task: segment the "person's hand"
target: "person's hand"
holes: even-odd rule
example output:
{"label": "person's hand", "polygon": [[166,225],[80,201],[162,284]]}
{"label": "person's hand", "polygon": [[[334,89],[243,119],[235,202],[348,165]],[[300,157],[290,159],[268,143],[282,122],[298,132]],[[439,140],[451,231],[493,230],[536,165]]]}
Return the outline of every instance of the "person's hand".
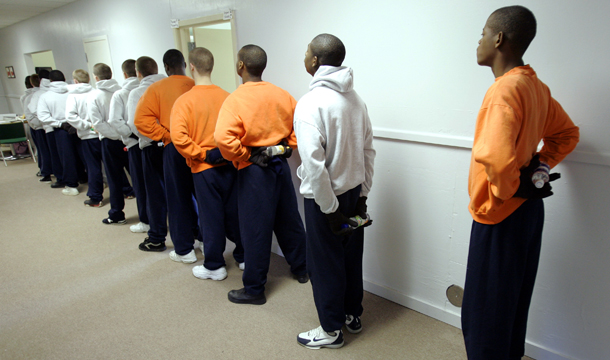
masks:
{"label": "person's hand", "polygon": [[206,157],[204,161],[209,164],[213,165],[217,165],[222,164],[228,162],[226,159],[224,159],[219,149],[217,148],[213,148],[215,149],[207,150],[206,153]]}
{"label": "person's hand", "polygon": [[265,146],[261,147],[252,147],[251,150],[251,155],[248,161],[252,162],[252,163],[262,167],[267,167],[268,163],[271,158],[268,154],[265,153],[265,150],[268,148]]}
{"label": "person's hand", "polygon": [[289,146],[287,141],[285,139],[281,141],[279,145],[282,145],[285,149],[285,150],[284,154],[280,155],[281,156],[287,159],[291,157],[293,153],[293,149]]}
{"label": "person's hand", "polygon": [[358,226],[358,223],[345,216],[337,209],[335,212],[329,214],[325,214],[332,232],[336,235],[341,236],[345,236],[349,235],[353,232],[354,228]]}
{"label": "person's hand", "polygon": [[560,178],[560,173],[555,173],[549,174],[549,182],[545,183],[542,188],[537,188],[532,181],[532,175],[540,165],[539,154],[536,154],[532,159],[527,167],[520,170],[520,182],[519,187],[513,197],[518,197],[528,199],[534,198],[535,199],[542,199],[553,195],[552,188],[550,182],[554,181]]}

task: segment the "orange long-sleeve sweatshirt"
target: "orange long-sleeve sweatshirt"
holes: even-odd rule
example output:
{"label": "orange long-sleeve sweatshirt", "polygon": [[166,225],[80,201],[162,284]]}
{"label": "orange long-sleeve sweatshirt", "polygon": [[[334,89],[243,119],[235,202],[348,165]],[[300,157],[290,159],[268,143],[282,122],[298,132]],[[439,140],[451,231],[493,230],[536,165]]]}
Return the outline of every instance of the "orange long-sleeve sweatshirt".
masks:
{"label": "orange long-sleeve sweatshirt", "polygon": [[171,139],[177,150],[186,160],[193,173],[198,173],[213,167],[223,165],[212,165],[205,162],[206,151],[216,147],[214,136],[219,110],[229,93],[215,85],[198,85],[178,98],[174,104],[171,114],[170,127]]}
{"label": "orange long-sleeve sweatshirt", "polygon": [[221,108],[214,136],[217,144],[224,158],[233,162],[238,170],[245,168],[251,164],[248,160],[251,153],[250,147],[271,146],[276,145],[285,139],[291,147],[296,148],[296,137],[293,127],[293,119],[296,100],[286,91],[270,83],[262,81],[263,82],[248,82],[239,86],[225,101]]}
{"label": "orange long-sleeve sweatshirt", "polygon": [[151,85],[142,96],[137,105],[134,119],[134,124],[139,132],[143,135],[155,141],[162,141],[166,145],[171,143],[170,128],[170,116],[172,107],[177,98],[191,89],[194,85],[194,80],[186,76],[180,75],[173,75],[156,82]]}
{"label": "orange long-sleeve sweatshirt", "polygon": [[543,139],[544,145],[540,153],[540,159],[553,167],[565,158],[576,146],[579,140],[579,130],[556,100],[552,98],[548,87],[538,79],[536,73],[529,65],[514,68],[502,76],[498,77],[486,94],[477,117],[469,177],[470,213],[475,221],[485,224],[498,224],[519,207],[526,199],[513,197],[519,186],[520,169],[528,165],[536,151],[539,143]]}

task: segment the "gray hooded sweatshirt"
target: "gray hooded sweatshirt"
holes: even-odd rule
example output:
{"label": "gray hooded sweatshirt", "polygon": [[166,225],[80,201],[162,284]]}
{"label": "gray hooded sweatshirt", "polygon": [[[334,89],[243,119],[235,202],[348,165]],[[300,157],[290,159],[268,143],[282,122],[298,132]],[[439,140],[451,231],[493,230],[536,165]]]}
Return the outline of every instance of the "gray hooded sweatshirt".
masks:
{"label": "gray hooded sweatshirt", "polygon": [[300,191],[305,198],[312,199],[319,205],[322,212],[327,214],[336,211],[339,205],[336,197],[362,184],[360,196],[368,196],[372,183],[375,152],[373,148],[373,136],[372,127],[365,104],[353,89],[353,73],[351,68],[343,67],[321,66],[315,74],[310,84],[310,91],[299,100],[295,110],[294,127],[297,138],[298,150],[303,164],[297,169],[297,176],[302,180]]}

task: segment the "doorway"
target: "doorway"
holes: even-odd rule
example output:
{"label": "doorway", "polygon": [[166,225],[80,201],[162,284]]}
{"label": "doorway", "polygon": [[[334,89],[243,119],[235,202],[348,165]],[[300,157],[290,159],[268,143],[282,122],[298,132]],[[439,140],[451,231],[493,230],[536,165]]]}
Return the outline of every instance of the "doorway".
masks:
{"label": "doorway", "polygon": [[95,64],[99,63],[103,63],[107,65],[112,69],[112,62],[108,40],[106,35],[93,38],[85,39],[83,41],[87,64],[89,75],[90,73],[90,83],[94,88],[96,82],[93,73],[93,68]]}
{"label": "doorway", "polygon": [[[227,12],[221,14],[178,22],[178,27],[174,29],[174,35],[176,46],[183,54],[188,64],[188,54],[190,50],[196,47],[204,47],[211,51],[214,57],[214,67],[211,78],[213,83],[230,93],[234,91],[239,85],[239,79],[236,73],[235,66],[237,59],[235,26],[232,12]],[[191,75],[187,65],[187,75]]]}

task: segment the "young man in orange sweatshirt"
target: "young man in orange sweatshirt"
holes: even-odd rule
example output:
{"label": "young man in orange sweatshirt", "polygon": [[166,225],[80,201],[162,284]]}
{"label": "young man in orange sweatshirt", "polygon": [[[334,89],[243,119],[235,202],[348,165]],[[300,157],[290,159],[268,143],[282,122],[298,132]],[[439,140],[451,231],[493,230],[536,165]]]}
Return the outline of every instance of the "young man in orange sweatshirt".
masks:
{"label": "young man in orange sweatshirt", "polygon": [[203,265],[193,267],[193,275],[201,279],[224,280],[227,276],[223,254],[225,249],[227,238],[235,243],[234,257],[238,264],[243,265],[244,257],[239,231],[237,208],[237,194],[235,185],[237,177],[237,170],[221,156],[214,140],[214,133],[220,108],[229,93],[212,83],[211,74],[214,64],[214,57],[208,49],[198,47],[189,52],[189,64],[191,73],[195,81],[195,87],[176,100],[172,110],[170,125],[170,134],[176,149],[185,159],[191,170],[197,198],[205,259]]}
{"label": "young man in orange sweatshirt", "polygon": [[273,232],[294,276],[301,283],[307,283],[305,252],[305,231],[298,209],[290,168],[286,158],[290,156],[291,150],[283,155],[272,157],[265,154],[266,148],[283,143],[296,148],[296,138],[293,127],[293,119],[296,100],[286,91],[270,83],[263,81],[261,77],[267,62],[266,51],[255,45],[246,45],[238,52],[237,72],[244,82],[225,101],[220,111],[214,137],[223,157],[234,163],[238,170],[238,211],[241,237],[245,252],[245,269],[243,277],[244,288],[230,291],[228,297],[233,303],[262,305],[267,301],[264,292],[269,266]]}
{"label": "young man in orange sweatshirt", "polygon": [[[532,175],[542,162],[553,168],[574,149],[579,139],[579,130],[529,65],[524,65],[522,57],[536,33],[536,19],[529,10],[521,6],[511,6],[496,10],[487,20],[477,51],[477,61],[480,66],[490,66],[496,80],[487,92],[477,117],[469,177],[470,212],[473,218],[462,312],[462,328],[469,359],[517,360],[523,357],[528,313],[539,260],[544,216],[544,207],[542,199],[553,194],[549,182],[539,189],[532,183]],[[542,139],[545,144],[537,154],[537,147]],[[550,174],[550,181],[558,178],[560,174]]]}
{"label": "young man in orange sweatshirt", "polygon": [[[176,262],[192,263],[197,260],[193,248],[195,237],[199,236],[199,230],[197,224],[197,215],[193,196],[194,190],[190,169],[171,141],[170,130],[170,117],[172,108],[177,98],[188,91],[195,85],[193,80],[185,75],[186,64],[182,53],[175,49],[170,49],[164,54],[163,61],[168,77],[152,84],[143,95],[138,104],[134,120],[137,130],[143,135],[158,143],[162,142],[165,146],[162,157],[164,177],[165,193],[169,218],[169,229],[175,250],[170,253],[170,258]],[[164,242],[153,242],[149,238],[138,247],[144,251],[164,251],[166,247]]]}

